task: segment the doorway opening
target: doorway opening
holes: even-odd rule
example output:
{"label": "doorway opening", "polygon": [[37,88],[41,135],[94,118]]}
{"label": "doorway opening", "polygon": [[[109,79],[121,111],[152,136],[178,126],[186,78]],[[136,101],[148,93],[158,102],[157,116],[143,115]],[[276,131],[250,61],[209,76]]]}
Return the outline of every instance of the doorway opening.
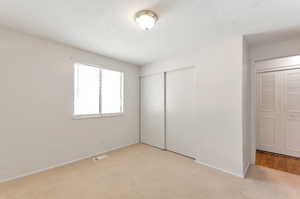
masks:
{"label": "doorway opening", "polygon": [[253,75],[255,80],[252,85],[255,90],[254,94],[256,102],[254,106],[255,118],[254,144],[255,164],[258,165],[295,174],[300,175],[300,56],[288,57],[268,60],[258,61],[254,63],[254,71]]}

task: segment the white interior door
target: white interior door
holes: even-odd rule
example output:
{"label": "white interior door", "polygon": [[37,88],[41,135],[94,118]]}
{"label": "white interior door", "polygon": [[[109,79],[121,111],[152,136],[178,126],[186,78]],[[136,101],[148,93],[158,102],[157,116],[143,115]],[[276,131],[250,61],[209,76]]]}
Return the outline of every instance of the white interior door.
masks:
{"label": "white interior door", "polygon": [[291,70],[277,71],[273,72],[259,73],[257,75],[257,149],[283,154],[300,157],[300,69],[293,69]]}
{"label": "white interior door", "polygon": [[282,152],[281,151],[281,141],[280,134],[281,130],[280,113],[281,115],[280,106],[280,100],[279,102],[280,96],[280,72],[267,72],[265,73],[257,73],[257,137],[256,135],[257,141],[257,149],[267,151],[278,153]]}
{"label": "white interior door", "polygon": [[194,68],[193,67],[169,72],[166,73],[166,141],[167,149],[187,156],[194,157],[196,145],[195,146],[194,118],[195,105],[194,106],[195,80]]}
{"label": "white interior door", "polygon": [[282,140],[284,141],[283,146],[283,153],[289,155],[293,156],[300,157],[300,69],[296,69],[292,70],[282,71],[283,81],[283,126],[284,126],[283,130],[284,136]]}
{"label": "white interior door", "polygon": [[141,142],[144,143],[161,148],[164,148],[165,139],[164,128],[164,73],[158,74],[147,76],[141,77]]}

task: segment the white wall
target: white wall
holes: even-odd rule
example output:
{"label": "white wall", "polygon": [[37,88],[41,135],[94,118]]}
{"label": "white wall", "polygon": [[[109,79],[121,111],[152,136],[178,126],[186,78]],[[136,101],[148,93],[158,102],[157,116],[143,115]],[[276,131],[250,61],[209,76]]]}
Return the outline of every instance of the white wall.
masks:
{"label": "white wall", "polygon": [[250,66],[251,67],[250,63],[248,59],[248,46],[247,42],[244,37],[243,44],[243,90],[242,88],[243,96],[243,164],[244,174],[246,174],[248,168],[251,162],[251,145],[252,141],[251,130],[251,70]]}
{"label": "white wall", "polygon": [[196,143],[194,149],[197,155],[196,160],[201,163],[208,165],[239,176],[243,176],[243,147],[242,98],[243,40],[242,36],[234,35],[214,40],[202,45],[202,47],[189,53],[178,55],[159,62],[144,66],[141,71],[143,75],[170,70],[182,67],[195,66],[197,73],[197,86],[196,102],[195,108],[197,117],[194,132]]}
{"label": "white wall", "polygon": [[259,45],[250,45],[249,48],[249,53],[248,58],[252,61],[258,60],[275,58],[282,57],[297,55],[300,55],[300,35],[299,38],[289,39],[277,42],[275,41],[271,43],[270,42],[266,43],[262,43]]}
{"label": "white wall", "polygon": [[[60,44],[4,29],[0,29],[0,123],[0,181],[29,173],[38,169],[42,169],[112,149],[116,147],[132,144],[138,142],[138,77],[139,67],[66,46]],[[73,66],[74,62],[93,64],[125,72],[125,114],[120,117],[72,120],[73,104]]]}

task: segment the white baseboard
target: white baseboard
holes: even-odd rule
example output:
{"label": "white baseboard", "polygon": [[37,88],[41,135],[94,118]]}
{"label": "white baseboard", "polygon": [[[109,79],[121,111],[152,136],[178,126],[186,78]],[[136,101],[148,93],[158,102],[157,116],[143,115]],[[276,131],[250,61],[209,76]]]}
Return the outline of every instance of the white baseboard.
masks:
{"label": "white baseboard", "polygon": [[7,178],[5,179],[0,179],[0,183],[2,183],[14,180],[28,176],[35,174],[51,169],[61,167],[65,165],[69,164],[82,160],[90,158],[94,156],[112,151],[129,146],[135,144],[137,144],[137,142],[133,142],[135,143],[131,143],[115,147],[112,148],[101,152],[96,152],[98,153],[88,155],[83,157],[78,158],[74,160],[68,161],[61,163],[45,168],[39,169],[29,172],[16,176]]}
{"label": "white baseboard", "polygon": [[196,163],[209,167],[223,172],[228,174],[242,178],[244,178],[244,174],[239,174],[229,171],[216,167],[200,161],[196,160],[195,161]]}
{"label": "white baseboard", "polygon": [[244,174],[243,178],[245,178],[248,172],[249,168],[251,164],[249,162],[247,166],[244,170]]}

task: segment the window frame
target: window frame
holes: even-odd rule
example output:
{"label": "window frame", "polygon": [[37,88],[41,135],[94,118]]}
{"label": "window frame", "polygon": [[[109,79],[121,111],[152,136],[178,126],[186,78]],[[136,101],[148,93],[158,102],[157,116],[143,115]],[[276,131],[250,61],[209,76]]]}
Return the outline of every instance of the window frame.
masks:
{"label": "window frame", "polygon": [[[105,67],[94,65],[77,62],[73,64],[73,104],[72,111],[73,109],[72,118],[75,119],[87,119],[98,118],[115,117],[124,115],[124,106],[125,102],[124,93],[124,72]],[[75,90],[76,74],[75,69],[76,71],[76,65],[80,65],[92,67],[100,69],[99,70],[100,77],[99,80],[100,84],[99,85],[99,91],[100,89],[99,96],[99,113],[95,114],[75,114],[75,98],[76,98],[75,94]],[[117,72],[121,73],[120,81],[121,85],[120,93],[121,101],[120,112],[112,113],[102,113],[102,87],[102,70],[108,70]]]}

